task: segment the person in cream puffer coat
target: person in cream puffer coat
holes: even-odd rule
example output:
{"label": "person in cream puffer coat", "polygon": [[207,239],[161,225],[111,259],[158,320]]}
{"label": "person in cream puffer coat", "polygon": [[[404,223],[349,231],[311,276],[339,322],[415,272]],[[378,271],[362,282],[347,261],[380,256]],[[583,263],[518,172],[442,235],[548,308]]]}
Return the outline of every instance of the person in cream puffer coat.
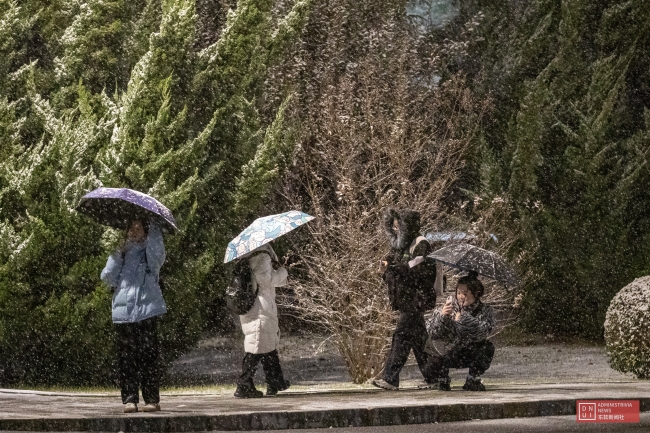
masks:
{"label": "person in cream puffer coat", "polygon": [[280,266],[277,255],[269,244],[264,244],[241,259],[248,260],[252,275],[253,290],[257,290],[257,297],[250,311],[243,315],[239,316],[243,332],[245,336],[244,347],[246,352],[242,366],[242,370],[235,395],[242,398],[261,397],[262,393],[256,390],[253,381],[257,366],[261,362],[266,376],[267,388],[267,395],[275,395],[279,391],[286,390],[289,386],[289,382],[284,379],[280,365],[277,349],[280,337],[276,299],[276,287],[286,286],[288,273],[286,268]]}

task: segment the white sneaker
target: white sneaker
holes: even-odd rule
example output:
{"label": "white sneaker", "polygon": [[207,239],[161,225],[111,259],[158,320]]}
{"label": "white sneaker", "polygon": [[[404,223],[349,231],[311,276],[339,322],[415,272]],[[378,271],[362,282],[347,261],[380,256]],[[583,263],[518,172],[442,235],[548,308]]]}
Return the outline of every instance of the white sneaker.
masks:
{"label": "white sneaker", "polygon": [[374,380],[370,383],[375,386],[386,390],[391,390],[396,391],[394,390],[399,390],[399,388],[389,383],[382,379],[377,379],[379,380]]}
{"label": "white sneaker", "polygon": [[138,411],[138,409],[137,404],[133,403],[126,403],[124,406],[124,413],[134,413]]}
{"label": "white sneaker", "polygon": [[422,381],[417,384],[417,388],[420,389],[433,389],[438,388],[438,382],[430,383],[426,381]]}
{"label": "white sneaker", "polygon": [[145,406],[140,410],[143,412],[156,412],[161,410],[160,405],[157,403],[148,403],[150,404],[145,404]]}

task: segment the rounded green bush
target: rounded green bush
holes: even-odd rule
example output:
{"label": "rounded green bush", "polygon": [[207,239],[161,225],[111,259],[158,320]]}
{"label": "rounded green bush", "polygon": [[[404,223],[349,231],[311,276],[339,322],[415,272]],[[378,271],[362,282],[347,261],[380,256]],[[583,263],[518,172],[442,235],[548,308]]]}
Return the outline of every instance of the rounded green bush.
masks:
{"label": "rounded green bush", "polygon": [[641,379],[650,378],[650,333],[648,327],[650,323],[650,276],[644,276],[633,281],[618,292],[613,298],[607,311],[604,327],[604,334],[611,367],[616,370],[625,373],[631,372]]}

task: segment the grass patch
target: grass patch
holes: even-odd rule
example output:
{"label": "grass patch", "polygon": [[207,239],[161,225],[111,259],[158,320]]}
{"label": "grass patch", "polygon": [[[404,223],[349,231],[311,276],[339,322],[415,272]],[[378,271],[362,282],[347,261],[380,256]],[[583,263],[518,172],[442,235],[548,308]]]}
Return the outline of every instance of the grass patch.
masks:
{"label": "grass patch", "polygon": [[20,391],[34,391],[48,393],[68,393],[91,394],[119,394],[119,388],[107,386],[67,386],[59,385],[43,386],[45,385],[31,386],[9,385],[4,387],[4,389]]}
{"label": "grass patch", "polygon": [[[161,388],[161,393],[168,395],[212,394],[225,395],[230,395],[234,394],[236,388],[236,384],[226,384],[222,385],[179,386],[165,387]],[[342,383],[331,383],[300,385],[292,384],[290,388],[287,392],[313,392],[336,391],[346,391],[372,389],[377,389],[369,384],[354,384],[350,382]],[[267,386],[260,384],[256,384],[257,389],[265,392]]]}
{"label": "grass patch", "polygon": [[[213,385],[179,386],[163,386],[160,391],[163,396],[204,395],[230,395],[234,394],[236,388],[236,384],[217,384]],[[32,386],[28,387],[19,387],[5,388],[20,391],[34,391],[47,393],[76,394],[88,394],[100,396],[119,396],[119,389],[115,387],[81,387],[59,386]],[[308,392],[347,391],[377,389],[369,384],[363,384],[359,385],[351,383],[323,383],[325,384],[292,385],[289,392],[310,393]],[[266,391],[266,385],[257,385],[257,388],[262,391]]]}
{"label": "grass patch", "polygon": [[605,344],[603,340],[595,341],[575,336],[555,335],[551,334],[531,333],[523,329],[515,324],[506,328],[490,340],[501,347],[516,346],[533,346],[553,344],[562,344],[581,347],[603,347]]}

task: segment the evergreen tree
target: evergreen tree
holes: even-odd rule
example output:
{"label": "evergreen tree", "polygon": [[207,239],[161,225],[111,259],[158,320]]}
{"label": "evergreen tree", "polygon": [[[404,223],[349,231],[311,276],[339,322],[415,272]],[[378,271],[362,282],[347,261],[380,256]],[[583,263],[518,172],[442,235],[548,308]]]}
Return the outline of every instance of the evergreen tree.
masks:
{"label": "evergreen tree", "polygon": [[110,297],[107,291],[97,285],[97,270],[101,268],[102,238],[103,228],[90,223],[73,210],[83,194],[99,184],[92,170],[92,163],[99,147],[107,142],[112,126],[111,119],[96,119],[90,110],[85,109],[88,94],[80,87],[80,108],[78,113],[58,117],[48,102],[37,95],[31,95],[32,107],[46,131],[41,142],[24,151],[14,152],[0,164],[1,191],[0,222],[4,249],[0,269],[0,338],[1,362],[7,378],[35,382],[56,381],[77,384],[84,380],[107,380],[100,375],[110,366],[110,342],[107,325],[111,315],[106,307]]}
{"label": "evergreen tree", "polygon": [[[643,147],[647,136],[644,114],[650,104],[650,93],[647,89],[649,50],[649,12],[643,1],[609,2],[531,0],[521,10],[518,2],[507,2],[498,10],[487,4],[466,1],[467,13],[486,12],[485,26],[479,26],[480,38],[469,52],[478,58],[476,90],[495,99],[496,110],[485,131],[487,149],[495,158],[484,158],[484,163],[494,162],[499,169],[483,170],[484,174],[500,172],[501,181],[483,183],[491,185],[491,191],[483,190],[483,194],[506,194],[513,206],[513,215],[524,229],[511,252],[512,257],[525,257],[522,264],[529,277],[524,288],[525,321],[531,330],[565,333],[601,338],[605,312],[613,295],[632,279],[648,272],[647,248],[640,239],[646,239],[648,227],[640,209],[648,202],[637,183],[647,178]],[[509,26],[503,22],[503,15],[515,17]]]}
{"label": "evergreen tree", "polygon": [[[55,74],[54,63],[43,73],[40,61],[29,62],[16,51],[22,44],[2,39],[0,48],[17,56],[0,65],[9,71],[15,91],[0,96],[0,255],[0,364],[6,380],[30,383],[105,383],[111,379],[110,292],[97,279],[108,255],[122,238],[118,231],[105,228],[73,210],[82,196],[96,186],[130,187],[153,195],[170,207],[179,222],[180,234],[166,238],[168,257],[163,273],[169,312],[162,321],[164,357],[170,359],[193,343],[206,326],[224,319],[215,314],[224,310],[219,301],[225,286],[222,260],[227,240],[239,230],[281,174],[292,148],[284,124],[285,104],[265,104],[263,109],[274,114],[259,114],[268,69],[288,58],[309,10],[309,1],[297,1],[283,19],[275,20],[272,0],[242,0],[230,14],[218,41],[197,51],[197,20],[194,0],[123,1],[73,3],[67,27],[47,34],[60,39],[43,43],[57,56],[58,80],[48,86],[39,86],[40,73]],[[3,23],[1,35],[8,35],[25,23],[24,16]],[[18,17],[22,10],[12,3],[2,17]],[[275,88],[287,101],[290,88]],[[33,0],[25,10],[36,8],[41,2]]]}
{"label": "evergreen tree", "polygon": [[73,95],[75,86],[80,79],[92,93],[100,93],[103,89],[111,95],[118,91],[123,91],[129,80],[131,70],[136,62],[148,49],[149,35],[159,27],[160,0],[118,0],[112,1],[96,0],[84,3],[71,25],[67,27],[61,38],[63,55],[55,60],[57,76],[65,88],[68,84]]}

